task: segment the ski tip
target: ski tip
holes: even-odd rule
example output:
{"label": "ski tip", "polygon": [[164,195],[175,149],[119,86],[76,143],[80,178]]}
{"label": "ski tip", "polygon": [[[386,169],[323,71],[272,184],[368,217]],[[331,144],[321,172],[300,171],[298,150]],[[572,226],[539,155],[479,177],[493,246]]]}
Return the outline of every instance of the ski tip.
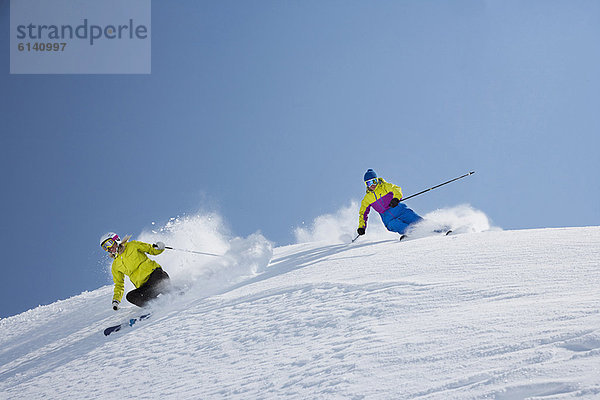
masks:
{"label": "ski tip", "polygon": [[111,333],[119,331],[121,329],[121,325],[117,325],[119,326],[114,326],[107,328],[104,330],[104,334],[105,336],[109,336]]}

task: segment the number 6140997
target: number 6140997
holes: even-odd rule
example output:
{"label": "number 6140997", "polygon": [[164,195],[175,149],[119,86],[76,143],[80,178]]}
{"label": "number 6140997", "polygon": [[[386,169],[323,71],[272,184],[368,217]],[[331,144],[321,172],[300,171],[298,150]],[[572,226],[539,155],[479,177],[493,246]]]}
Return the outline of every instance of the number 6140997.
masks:
{"label": "number 6140997", "polygon": [[39,42],[32,43],[26,42],[28,43],[18,43],[18,51],[64,51],[65,47],[66,47],[67,43],[37,43]]}

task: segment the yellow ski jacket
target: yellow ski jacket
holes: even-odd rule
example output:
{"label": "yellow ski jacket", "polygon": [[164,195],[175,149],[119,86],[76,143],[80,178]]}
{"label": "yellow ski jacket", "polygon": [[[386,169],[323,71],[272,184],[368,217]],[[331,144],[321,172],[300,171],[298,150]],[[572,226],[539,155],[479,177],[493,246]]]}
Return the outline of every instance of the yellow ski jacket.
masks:
{"label": "yellow ski jacket", "polygon": [[388,210],[390,201],[395,197],[401,200],[403,196],[400,187],[391,183],[387,182],[382,178],[378,178],[378,183],[374,190],[367,189],[366,193],[361,203],[359,214],[359,228],[366,228],[369,212],[371,207],[381,214]]}
{"label": "yellow ski jacket", "polygon": [[112,264],[111,270],[115,287],[114,290],[113,300],[121,301],[124,293],[124,276],[128,275],[131,281],[137,288],[144,284],[148,279],[150,274],[157,268],[161,267],[158,263],[148,258],[147,254],[156,255],[160,254],[165,250],[160,250],[155,248],[150,244],[138,241],[129,241],[124,244],[124,248],[115,258]]}

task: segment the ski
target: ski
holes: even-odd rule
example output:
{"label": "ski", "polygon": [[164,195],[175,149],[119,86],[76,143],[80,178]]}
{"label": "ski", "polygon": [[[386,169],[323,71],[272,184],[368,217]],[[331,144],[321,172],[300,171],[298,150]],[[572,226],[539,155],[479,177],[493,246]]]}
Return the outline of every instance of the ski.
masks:
{"label": "ski", "polygon": [[113,326],[109,327],[104,330],[104,335],[107,336],[115,332],[119,332],[122,328],[127,327],[132,327],[136,322],[144,320],[149,318],[152,315],[149,313],[145,314],[138,317],[129,319],[129,321]]}
{"label": "ski", "polygon": [[[453,233],[454,232],[450,229],[447,228],[443,229],[438,229],[433,231],[434,234],[440,234],[446,236],[447,236]],[[400,234],[400,236],[398,240],[401,241],[407,240],[408,236],[405,234]]]}

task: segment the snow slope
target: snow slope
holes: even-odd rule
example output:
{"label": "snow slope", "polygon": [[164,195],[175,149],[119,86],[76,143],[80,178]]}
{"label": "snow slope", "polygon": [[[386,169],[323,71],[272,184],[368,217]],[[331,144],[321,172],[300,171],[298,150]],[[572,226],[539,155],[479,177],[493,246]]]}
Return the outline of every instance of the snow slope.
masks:
{"label": "snow slope", "polygon": [[[140,312],[131,307],[115,312],[110,309],[112,288],[108,286],[0,321],[0,398],[5,399],[226,399],[524,399],[600,398],[600,227],[511,231],[494,231],[422,238],[399,243],[395,237],[374,238],[367,235],[352,245],[315,242],[275,248],[269,265],[237,273],[240,278],[206,289],[201,282],[213,280],[219,269],[213,266],[210,274],[200,274],[186,296],[160,298],[150,319],[105,338],[101,330]],[[259,237],[237,245],[266,256]],[[244,264],[244,259],[220,267]]]}

